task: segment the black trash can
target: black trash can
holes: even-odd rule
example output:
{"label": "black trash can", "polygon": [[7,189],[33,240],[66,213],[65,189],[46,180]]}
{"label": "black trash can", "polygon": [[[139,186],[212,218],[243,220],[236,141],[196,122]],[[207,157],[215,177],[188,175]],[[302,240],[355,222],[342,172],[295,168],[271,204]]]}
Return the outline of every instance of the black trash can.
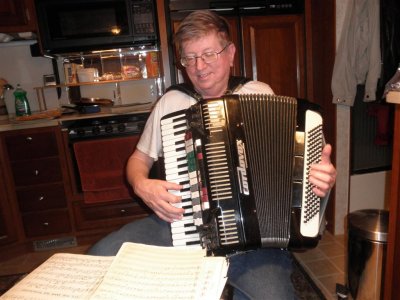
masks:
{"label": "black trash can", "polygon": [[374,300],[383,299],[383,284],[385,269],[388,225],[389,214],[387,210],[367,209],[353,212],[348,215],[348,247],[347,270],[347,281],[349,290],[353,299],[360,300]]}

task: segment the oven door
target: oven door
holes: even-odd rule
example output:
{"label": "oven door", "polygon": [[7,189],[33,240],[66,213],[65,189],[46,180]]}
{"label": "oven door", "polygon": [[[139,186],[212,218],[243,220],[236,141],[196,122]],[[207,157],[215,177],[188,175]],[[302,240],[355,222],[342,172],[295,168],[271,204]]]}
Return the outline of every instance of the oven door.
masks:
{"label": "oven door", "polygon": [[140,135],[129,135],[125,136],[102,139],[95,139],[79,141],[72,144],[72,149],[76,167],[76,174],[79,178],[80,188],[83,194],[83,199],[85,204],[116,201],[133,198],[133,193],[131,188],[126,179],[126,165],[129,158],[135,149]]}
{"label": "oven door", "polygon": [[148,115],[144,114],[125,115],[97,118],[86,118],[62,122],[65,147],[67,155],[71,186],[71,198],[76,224],[78,230],[109,228],[114,225],[119,226],[128,222],[149,215],[151,211],[133,191],[126,179],[126,165],[130,156],[134,151]]}

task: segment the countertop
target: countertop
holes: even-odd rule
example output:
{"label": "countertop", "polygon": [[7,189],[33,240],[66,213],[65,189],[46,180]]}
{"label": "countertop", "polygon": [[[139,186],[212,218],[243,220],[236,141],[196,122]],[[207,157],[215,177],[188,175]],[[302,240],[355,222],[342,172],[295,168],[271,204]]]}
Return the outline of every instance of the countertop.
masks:
{"label": "countertop", "polygon": [[93,118],[98,118],[116,115],[131,114],[146,113],[151,111],[152,105],[147,104],[143,105],[138,105],[133,108],[127,109],[126,107],[120,108],[115,107],[111,109],[109,108],[102,109],[102,111],[98,113],[82,114],[77,112],[75,113],[64,114],[57,118],[49,119],[42,119],[26,121],[17,121],[11,117],[6,119],[0,119],[0,132],[15,130],[37,128],[44,127],[59,126],[64,121],[80,119]]}

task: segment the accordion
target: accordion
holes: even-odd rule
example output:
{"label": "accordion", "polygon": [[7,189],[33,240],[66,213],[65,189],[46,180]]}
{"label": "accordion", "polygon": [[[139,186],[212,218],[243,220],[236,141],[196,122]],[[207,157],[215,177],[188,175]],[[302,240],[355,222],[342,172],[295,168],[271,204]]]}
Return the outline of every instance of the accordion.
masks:
{"label": "accordion", "polygon": [[200,245],[215,254],[225,254],[263,247],[271,247],[291,249],[306,249],[315,247],[319,240],[323,214],[326,204],[312,192],[312,185],[308,182],[309,165],[319,162],[324,141],[322,129],[322,119],[317,105],[305,100],[282,96],[258,94],[227,95],[220,98],[204,99],[187,109],[168,114],[161,119],[161,131],[164,156],[165,179],[183,186],[182,190],[171,192],[182,197],[182,202],[176,205],[185,209],[184,218],[171,224],[171,232],[174,246]]}

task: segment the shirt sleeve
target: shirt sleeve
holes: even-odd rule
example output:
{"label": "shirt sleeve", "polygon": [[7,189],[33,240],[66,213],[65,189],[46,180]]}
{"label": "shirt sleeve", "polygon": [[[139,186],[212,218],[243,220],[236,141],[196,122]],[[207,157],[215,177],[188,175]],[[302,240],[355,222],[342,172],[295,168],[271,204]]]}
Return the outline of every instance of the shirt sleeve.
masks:
{"label": "shirt sleeve", "polygon": [[258,81],[250,81],[245,84],[237,91],[236,90],[236,94],[258,94],[256,93],[263,94],[274,94],[273,90],[272,89],[268,84]]}
{"label": "shirt sleeve", "polygon": [[162,148],[161,125],[161,118],[166,115],[173,112],[186,109],[196,102],[195,99],[179,91],[170,91],[160,98],[153,109],[147,121],[144,129],[136,148],[151,157],[156,161],[162,156]]}

